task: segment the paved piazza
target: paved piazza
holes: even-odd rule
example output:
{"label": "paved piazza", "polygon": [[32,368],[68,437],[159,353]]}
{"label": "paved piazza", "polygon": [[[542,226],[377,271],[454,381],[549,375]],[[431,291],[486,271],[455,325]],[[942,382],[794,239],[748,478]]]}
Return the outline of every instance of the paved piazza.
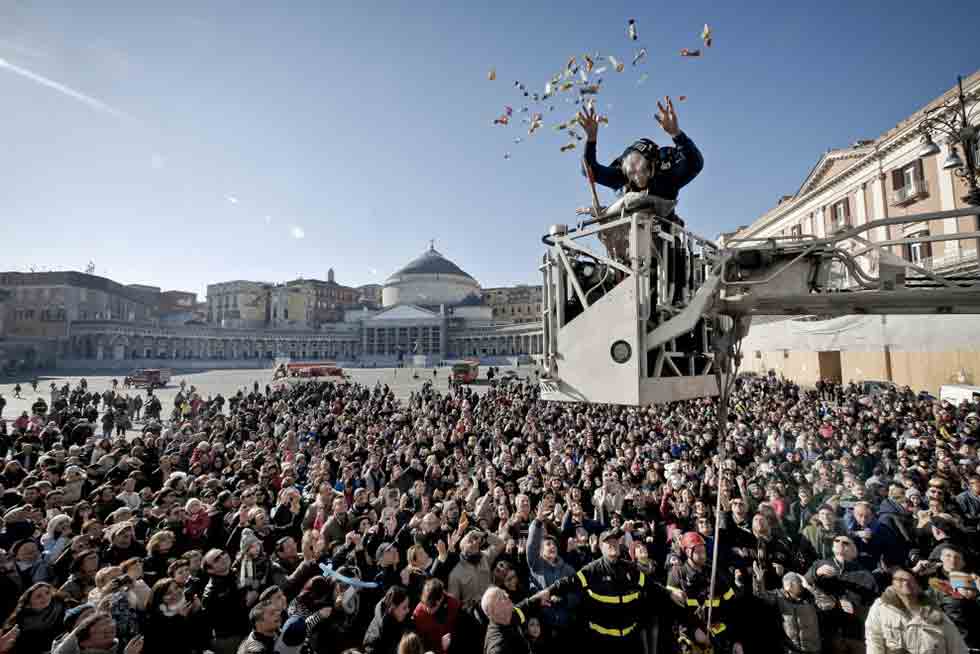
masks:
{"label": "paved piazza", "polygon": [[[188,386],[195,385],[203,398],[220,393],[227,398],[235,394],[240,388],[250,392],[253,383],[257,380],[262,388],[272,380],[272,369],[262,369],[197,371],[174,375],[168,387],[154,390],[163,403],[165,415],[170,411],[181,380],[185,380]],[[87,378],[90,389],[101,391],[111,387],[113,376],[99,373],[90,375],[77,374],[60,376],[50,374],[40,376],[37,394],[31,389],[29,376],[21,381],[23,399],[15,399],[13,389],[16,381],[4,380],[0,385],[0,393],[8,400],[2,416],[8,420],[13,420],[23,411],[28,411],[39,396],[50,402],[50,384],[53,380],[61,387],[67,380],[73,387],[83,377]],[[353,380],[372,387],[378,380],[389,385],[399,399],[406,400],[412,391],[421,388],[424,381],[433,379],[433,369],[417,368],[419,379],[413,379],[413,368],[394,369],[390,368],[366,369],[351,368],[346,370]],[[442,392],[447,392],[450,367],[436,368],[435,387]],[[488,387],[486,380],[487,366],[481,366],[479,382],[471,387],[479,393],[484,393]],[[533,376],[533,368],[528,366],[515,367],[499,366],[501,373],[514,369],[522,377]],[[127,393],[145,393],[142,389],[122,389],[121,385],[124,375],[115,375],[120,383],[120,391]]]}

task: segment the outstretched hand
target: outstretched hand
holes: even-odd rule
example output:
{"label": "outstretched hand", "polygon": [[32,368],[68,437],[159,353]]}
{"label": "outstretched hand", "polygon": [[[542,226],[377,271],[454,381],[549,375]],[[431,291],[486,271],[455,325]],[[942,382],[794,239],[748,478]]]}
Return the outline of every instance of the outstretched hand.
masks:
{"label": "outstretched hand", "polygon": [[595,142],[597,138],[598,124],[598,118],[593,104],[590,103],[578,113],[577,118],[578,123],[583,129],[589,142]]}
{"label": "outstretched hand", "polygon": [[659,111],[655,118],[667,134],[673,137],[680,133],[677,116],[671,99],[668,95],[664,97],[666,106],[659,101],[657,103]]}

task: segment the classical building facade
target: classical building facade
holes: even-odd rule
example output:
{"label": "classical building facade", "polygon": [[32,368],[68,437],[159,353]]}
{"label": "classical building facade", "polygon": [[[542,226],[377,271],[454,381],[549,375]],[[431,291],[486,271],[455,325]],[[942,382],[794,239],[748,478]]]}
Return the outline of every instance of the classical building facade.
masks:
{"label": "classical building facade", "polygon": [[[829,320],[818,317],[771,321],[753,326],[744,344],[746,355],[743,367],[759,371],[774,369],[807,384],[820,379],[881,379],[936,392],[941,384],[980,379],[980,320],[974,317],[875,316],[859,318],[854,316]],[[923,158],[920,125],[924,113],[957,91],[952,89],[874,140],[860,140],[849,147],[830,150],[820,157],[795,194],[781,197],[776,206],[751,224],[733,233],[736,238],[825,236],[878,219],[963,208],[966,184],[943,165],[950,151],[949,143],[939,143],[941,153]],[[979,271],[977,239],[961,239],[890,247],[891,253],[918,267],[936,271],[975,274]],[[970,215],[875,229],[868,237],[872,243],[915,236],[944,235],[978,231],[978,220]],[[963,80],[967,95],[980,89],[980,71]],[[876,254],[857,261],[864,270],[875,276]],[[843,266],[834,272],[838,286],[846,289],[851,283]]]}
{"label": "classical building facade", "polygon": [[503,320],[508,320],[518,323],[535,323],[541,320],[542,289],[541,285],[519,285],[510,287],[496,287],[484,289],[484,294],[488,304],[491,308],[493,317]]}
{"label": "classical building facade", "polygon": [[207,322],[212,326],[238,328],[260,328],[267,325],[270,315],[269,291],[271,284],[255,281],[236,280],[207,285]]}
{"label": "classical building facade", "polygon": [[77,321],[101,320],[125,323],[151,323],[156,320],[159,308],[159,293],[155,294],[144,289],[125,286],[105,278],[78,272],[67,271],[31,273],[0,272],[0,289],[8,292],[6,335],[10,337],[49,339],[64,343],[68,337],[70,325]]}
{"label": "classical building facade", "polygon": [[207,289],[207,323],[214,326],[233,328],[265,328],[299,330],[315,330],[328,323],[342,322],[345,310],[359,306],[363,294],[359,289],[342,285],[336,282],[332,267],[328,272],[326,280],[308,279],[301,278],[278,284],[263,282],[239,280],[210,284]]}
{"label": "classical building facade", "polygon": [[[951,148],[948,143],[940,143],[940,154],[924,157],[919,154],[922,147],[919,123],[927,110],[939,104],[957,90],[952,89],[876,139],[859,141],[848,147],[829,150],[820,157],[795,194],[782,196],[776,206],[751,224],[735,233],[736,238],[780,236],[799,237],[810,235],[821,237],[877,219],[966,207],[962,199],[967,189],[964,180],[941,167]],[[952,240],[912,246],[892,246],[892,253],[927,269],[947,270],[953,268],[977,269],[977,244],[975,240]],[[903,227],[879,228],[869,236],[873,242],[918,235],[936,235],[975,231],[978,221],[972,216],[931,221]],[[964,80],[964,89],[968,94],[980,90],[980,71]],[[869,257],[861,263],[869,268],[875,264]]]}
{"label": "classical building facade", "polygon": [[[495,314],[476,279],[431,247],[392,275],[376,290],[338,286],[331,271],[326,281],[301,279],[279,284],[240,280],[209,285],[205,314],[192,293],[155,291],[124,286],[103,278],[77,273],[0,273],[0,291],[4,298],[0,321],[9,336],[43,339],[65,366],[109,365],[115,367],[165,365],[179,366],[181,361],[236,361],[246,365],[261,365],[258,361],[284,357],[302,360],[329,360],[355,365],[396,365],[422,356],[428,364],[463,357],[535,356],[542,350],[540,323],[526,318],[523,307],[518,319]],[[529,298],[526,311],[532,311],[533,287],[519,287],[515,297]]]}

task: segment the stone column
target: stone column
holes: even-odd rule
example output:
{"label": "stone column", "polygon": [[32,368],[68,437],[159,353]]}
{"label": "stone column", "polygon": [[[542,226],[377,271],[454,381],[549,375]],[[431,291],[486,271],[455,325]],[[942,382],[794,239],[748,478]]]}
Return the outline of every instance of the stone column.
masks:
{"label": "stone column", "polygon": [[[944,158],[949,154],[952,147],[950,143],[944,143],[941,153],[930,161],[923,161],[924,165],[935,165],[937,169],[938,190],[940,201],[940,210],[946,211],[956,209],[956,204],[953,175],[953,170],[944,170],[940,164],[940,155]],[[943,248],[943,257],[951,261],[959,257],[961,249],[963,245],[962,241],[955,240],[942,243],[934,243],[932,247],[936,249]],[[944,218],[943,225],[943,234],[952,234],[960,231],[958,227],[958,217]]]}

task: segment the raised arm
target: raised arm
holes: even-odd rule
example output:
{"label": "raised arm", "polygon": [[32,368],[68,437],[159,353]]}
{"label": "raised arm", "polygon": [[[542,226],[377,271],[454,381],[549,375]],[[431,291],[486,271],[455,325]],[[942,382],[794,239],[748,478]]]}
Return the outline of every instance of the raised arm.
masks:
{"label": "raised arm", "polygon": [[657,121],[668,135],[674,140],[675,148],[669,173],[677,189],[681,188],[694,179],[702,171],[704,164],[703,157],[693,141],[679,128],[677,115],[669,95],[665,100],[666,105],[657,102],[659,112],[656,117]]}
{"label": "raised arm", "polygon": [[536,517],[530,524],[526,549],[527,564],[530,571],[533,575],[540,560],[540,552],[545,530],[545,526],[540,519]]}
{"label": "raised arm", "polygon": [[598,120],[594,107],[589,105],[578,114],[577,119],[586,134],[587,140],[585,149],[584,162],[590,169],[596,183],[606,187],[618,190],[627,184],[627,180],[622,171],[617,168],[605,166],[598,163],[597,158],[597,142]]}

